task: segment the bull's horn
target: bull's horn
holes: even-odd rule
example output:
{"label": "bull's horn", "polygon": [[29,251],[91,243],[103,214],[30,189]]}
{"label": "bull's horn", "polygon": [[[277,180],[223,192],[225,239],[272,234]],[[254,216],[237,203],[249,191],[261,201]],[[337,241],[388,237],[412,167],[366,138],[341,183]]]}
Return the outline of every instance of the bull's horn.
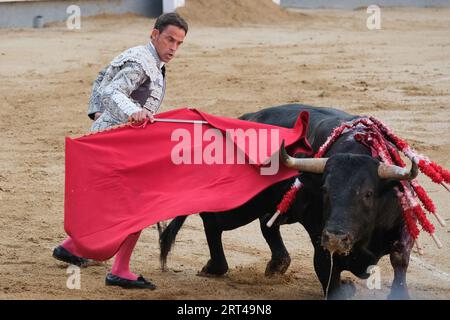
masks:
{"label": "bull's horn", "polygon": [[328,158],[295,158],[288,155],[285,149],[285,144],[283,139],[280,149],[280,157],[283,164],[288,167],[304,172],[320,174],[324,172],[324,169]]}
{"label": "bull's horn", "polygon": [[418,167],[417,165],[413,160],[411,168],[409,171],[408,169],[393,165],[389,165],[381,162],[378,168],[378,174],[380,178],[385,179],[409,180],[415,179],[417,177],[418,173]]}

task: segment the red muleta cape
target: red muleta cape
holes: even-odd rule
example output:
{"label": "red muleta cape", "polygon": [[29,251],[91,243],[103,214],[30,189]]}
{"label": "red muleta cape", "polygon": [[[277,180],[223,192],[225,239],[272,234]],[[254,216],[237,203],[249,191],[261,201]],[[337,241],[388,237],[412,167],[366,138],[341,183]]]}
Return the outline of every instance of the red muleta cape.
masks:
{"label": "red muleta cape", "polygon": [[[205,120],[209,124],[173,123],[156,122],[143,128],[123,127],[93,134],[74,139],[66,138],[65,218],[64,222],[65,230],[73,239],[83,257],[99,260],[109,259],[117,252],[121,244],[128,235],[139,231],[157,222],[170,219],[180,215],[188,215],[205,211],[218,212],[229,210],[240,206],[266,188],[278,182],[296,176],[298,172],[280,165],[277,175],[261,175],[261,166],[271,155],[275,156],[283,139],[291,153],[312,153],[311,148],[306,138],[309,116],[307,112],[301,113],[293,129],[210,115],[194,109],[178,109],[159,114],[158,118],[172,119]],[[235,164],[183,164],[175,165],[172,159],[172,152],[182,139],[172,141],[172,134],[177,129],[187,130],[193,137],[189,152],[193,155],[198,147],[204,150],[213,142],[201,140],[200,144],[194,137],[198,133],[199,125],[204,132],[213,127],[223,133],[230,129],[257,130],[264,129],[269,132],[267,142],[267,156],[252,160],[258,164]],[[243,145],[234,139],[232,146],[243,151],[248,161],[254,154],[249,149],[250,143]],[[271,143],[272,130],[278,130],[279,135],[275,149]],[[227,139],[225,134],[215,139],[222,139],[224,147]]]}

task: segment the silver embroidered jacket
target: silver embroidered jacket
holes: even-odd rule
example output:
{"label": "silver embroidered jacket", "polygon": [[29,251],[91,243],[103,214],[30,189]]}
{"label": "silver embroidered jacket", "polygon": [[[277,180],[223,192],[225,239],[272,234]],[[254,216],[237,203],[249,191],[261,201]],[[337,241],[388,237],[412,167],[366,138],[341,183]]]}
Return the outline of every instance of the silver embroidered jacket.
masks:
{"label": "silver embroidered jacket", "polygon": [[108,67],[101,71],[94,82],[88,108],[88,114],[93,120],[95,112],[102,112],[102,115],[92,124],[91,131],[98,131],[109,127],[127,122],[130,115],[145,108],[154,113],[157,113],[164,97],[165,89],[164,68],[155,49],[150,43],[149,45],[133,47],[125,51],[115,58],[113,60]]}

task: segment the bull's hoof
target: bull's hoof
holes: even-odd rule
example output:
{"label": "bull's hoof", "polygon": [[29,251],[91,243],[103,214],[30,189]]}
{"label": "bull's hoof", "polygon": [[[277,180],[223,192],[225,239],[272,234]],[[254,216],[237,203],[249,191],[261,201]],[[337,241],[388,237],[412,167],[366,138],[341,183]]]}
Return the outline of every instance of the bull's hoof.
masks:
{"label": "bull's hoof", "polygon": [[408,289],[404,288],[398,288],[396,289],[392,288],[390,293],[387,298],[389,299],[387,300],[410,300],[411,298],[409,294]]}
{"label": "bull's hoof", "polygon": [[344,300],[351,299],[356,293],[356,289],[355,285],[352,280],[341,280],[341,282],[340,286],[328,294],[328,300]]}
{"label": "bull's hoof", "polygon": [[197,273],[198,276],[209,277],[218,277],[224,275],[228,270],[228,266],[226,263],[221,265],[213,264],[211,260],[210,259],[204,267],[203,267],[201,271]]}
{"label": "bull's hoof", "polygon": [[265,276],[270,277],[276,275],[281,275],[285,273],[290,265],[291,261],[291,259],[289,255],[288,255],[281,258],[275,259],[271,259],[268,263],[266,267],[265,274]]}

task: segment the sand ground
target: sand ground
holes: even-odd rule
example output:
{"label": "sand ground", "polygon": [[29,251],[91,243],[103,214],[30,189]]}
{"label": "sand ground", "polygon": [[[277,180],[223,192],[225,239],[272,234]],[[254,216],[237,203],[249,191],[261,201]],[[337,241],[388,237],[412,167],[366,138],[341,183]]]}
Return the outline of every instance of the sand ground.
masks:
{"label": "sand ground", "polygon": [[[59,23],[40,30],[25,29],[0,30],[0,268],[0,299],[322,299],[322,293],[312,265],[312,247],[304,229],[299,225],[283,226],[282,233],[292,258],[292,265],[285,275],[270,279],[263,276],[270,253],[256,222],[223,235],[224,245],[230,268],[228,274],[221,278],[203,278],[196,275],[209,257],[201,220],[198,216],[191,216],[180,233],[166,273],[159,270],[157,237],[155,228],[145,230],[136,248],[132,263],[134,270],[154,280],[160,289],[150,292],[104,287],[104,277],[112,262],[81,269],[81,290],[68,290],[66,266],[51,258],[51,251],[65,236],[63,227],[64,165],[64,137],[84,135],[90,126],[86,111],[91,85],[98,71],[123,49],[146,42],[154,21],[130,15],[82,19],[82,30],[72,32]],[[446,167],[450,168],[450,36],[450,9],[382,8],[382,30],[370,31],[366,28],[366,11],[308,11],[282,23],[245,24],[241,22],[222,27],[194,22],[178,57],[168,65],[168,88],[163,110],[189,106],[214,114],[234,117],[272,105],[299,102],[320,106],[334,106],[353,113],[373,115],[384,121],[422,153]],[[445,247],[439,251],[427,235],[421,235],[425,256],[413,255],[408,275],[412,298],[450,299],[450,228],[437,227],[437,233]],[[381,260],[382,289],[372,291],[367,289],[364,281],[355,279],[358,290],[357,298],[384,299],[388,292],[392,276],[389,258]],[[448,195],[443,189],[421,178],[443,217],[450,223]]]}

